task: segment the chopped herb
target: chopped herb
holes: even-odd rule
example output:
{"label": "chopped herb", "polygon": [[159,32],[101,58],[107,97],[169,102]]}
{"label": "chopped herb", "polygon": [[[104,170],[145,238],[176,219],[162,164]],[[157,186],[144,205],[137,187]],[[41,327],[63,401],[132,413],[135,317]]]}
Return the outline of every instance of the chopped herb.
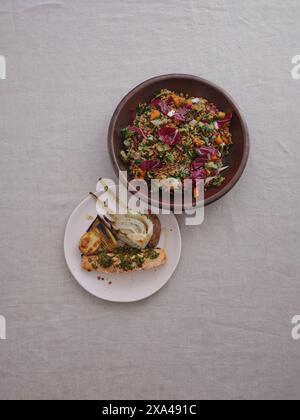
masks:
{"label": "chopped herb", "polygon": [[216,186],[214,187],[219,187],[225,180],[225,178],[221,176],[216,177],[212,182],[211,185]]}
{"label": "chopped herb", "polygon": [[149,249],[148,251],[147,249],[147,254],[146,254],[149,259],[153,260],[157,258],[158,258],[159,254],[154,250],[153,249]]}
{"label": "chopped herb", "polygon": [[165,155],[165,158],[168,163],[173,163],[175,162],[175,158],[173,154],[169,152],[168,151]]}
{"label": "chopped herb", "polygon": [[[125,271],[129,271],[138,268],[142,268],[147,258],[153,260],[158,258],[159,254],[153,249],[140,250],[126,246],[117,248],[113,253],[107,253],[103,251],[97,254],[97,262],[100,267],[107,268],[114,266],[121,269]],[[94,263],[95,267],[93,268],[96,269],[97,268],[97,264]]]}
{"label": "chopped herb", "polygon": [[100,252],[97,257],[98,263],[101,267],[106,268],[108,268],[112,266],[113,264],[113,259],[111,255],[109,255],[105,252]]}

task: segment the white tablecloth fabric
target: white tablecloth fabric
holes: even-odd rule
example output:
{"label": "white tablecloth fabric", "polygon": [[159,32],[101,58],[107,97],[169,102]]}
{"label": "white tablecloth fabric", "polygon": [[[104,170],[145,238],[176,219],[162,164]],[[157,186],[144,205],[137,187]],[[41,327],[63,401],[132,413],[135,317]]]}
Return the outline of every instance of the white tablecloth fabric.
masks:
{"label": "white tablecloth fabric", "polygon": [[[7,80],[0,80],[0,249],[1,257],[0,312],[7,319],[7,341],[0,340],[0,398],[41,399],[117,399],[136,398],[227,399],[300,398],[300,342],[291,338],[291,318],[300,312],[299,244],[300,232],[299,132],[300,82],[291,78],[291,58],[300,53],[300,0],[197,0],[71,0],[0,0],[0,54],[7,58]],[[166,287],[148,300],[133,304],[111,304],[92,297],[79,287],[68,272],[63,255],[64,228],[71,211],[94,187],[99,176],[114,176],[106,145],[106,135],[110,117],[120,99],[133,87],[149,77],[170,72],[190,73],[209,79],[227,89],[240,105],[248,121],[251,138],[251,155],[245,174],[233,191],[220,201],[206,209],[204,224],[197,228],[187,228],[179,217],[184,245],[181,262],[176,273]]]}

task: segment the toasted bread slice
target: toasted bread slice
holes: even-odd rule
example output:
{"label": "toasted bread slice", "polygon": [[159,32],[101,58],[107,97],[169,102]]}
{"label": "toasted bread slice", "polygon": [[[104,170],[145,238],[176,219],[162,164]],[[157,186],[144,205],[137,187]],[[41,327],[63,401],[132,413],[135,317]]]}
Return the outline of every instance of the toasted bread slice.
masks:
{"label": "toasted bread slice", "polygon": [[80,250],[82,254],[87,255],[96,254],[99,249],[101,245],[101,239],[99,235],[100,234],[97,234],[96,230],[91,230],[83,235],[80,240],[79,246],[79,250]]}
{"label": "toasted bread slice", "polygon": [[148,250],[136,251],[133,253],[120,252],[100,253],[96,255],[89,255],[91,256],[83,255],[82,258],[82,268],[85,270],[90,272],[95,271],[103,273],[122,273],[154,269],[164,264],[167,258],[164,250],[160,249]]}

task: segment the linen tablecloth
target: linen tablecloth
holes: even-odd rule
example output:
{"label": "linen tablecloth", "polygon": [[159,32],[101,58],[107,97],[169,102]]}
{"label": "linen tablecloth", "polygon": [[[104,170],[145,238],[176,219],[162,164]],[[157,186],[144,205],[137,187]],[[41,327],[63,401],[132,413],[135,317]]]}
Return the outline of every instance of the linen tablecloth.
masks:
{"label": "linen tablecloth", "polygon": [[[292,77],[292,58],[300,54],[300,0],[198,0],[97,0],[0,0],[0,55],[6,59],[6,79],[0,78],[0,249],[1,257],[0,314],[6,318],[6,340],[0,340],[0,398],[9,399],[298,399],[300,395],[300,342],[292,338],[292,318],[300,312],[300,264],[299,260],[300,230],[299,134],[300,80]],[[64,228],[72,210],[94,187],[99,176],[114,177],[106,145],[107,130],[110,118],[120,99],[133,87],[149,77],[174,72],[198,75],[219,84],[233,96],[240,106],[249,125],[251,150],[248,166],[238,185],[222,200],[206,208],[204,224],[196,228],[186,227],[183,217],[179,217],[183,242],[182,258],[176,273],[165,287],[150,299],[132,304],[115,304],[98,300],[79,287],[66,267],[63,251]]]}

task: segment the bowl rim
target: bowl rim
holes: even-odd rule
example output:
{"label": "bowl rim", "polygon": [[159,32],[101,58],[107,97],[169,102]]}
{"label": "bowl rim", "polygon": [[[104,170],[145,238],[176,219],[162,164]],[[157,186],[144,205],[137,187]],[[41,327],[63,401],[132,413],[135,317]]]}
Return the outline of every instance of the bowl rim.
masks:
{"label": "bowl rim", "polygon": [[250,143],[248,126],[240,108],[232,97],[225,89],[214,83],[204,78],[198,76],[182,73],[170,73],[149,78],[136,86],[127,93],[121,100],[117,106],[111,118],[109,125],[107,136],[108,148],[111,161],[116,175],[118,175],[120,169],[117,162],[117,158],[113,144],[113,133],[115,124],[121,110],[128,100],[130,98],[136,93],[142,89],[151,85],[155,82],[163,82],[172,78],[189,80],[199,82],[219,91],[226,99],[230,104],[241,123],[244,141],[244,146],[242,159],[237,171],[228,183],[209,198],[204,200],[204,205],[206,206],[218,200],[228,193],[237,183],[241,177],[244,171],[248,161],[250,150]]}

